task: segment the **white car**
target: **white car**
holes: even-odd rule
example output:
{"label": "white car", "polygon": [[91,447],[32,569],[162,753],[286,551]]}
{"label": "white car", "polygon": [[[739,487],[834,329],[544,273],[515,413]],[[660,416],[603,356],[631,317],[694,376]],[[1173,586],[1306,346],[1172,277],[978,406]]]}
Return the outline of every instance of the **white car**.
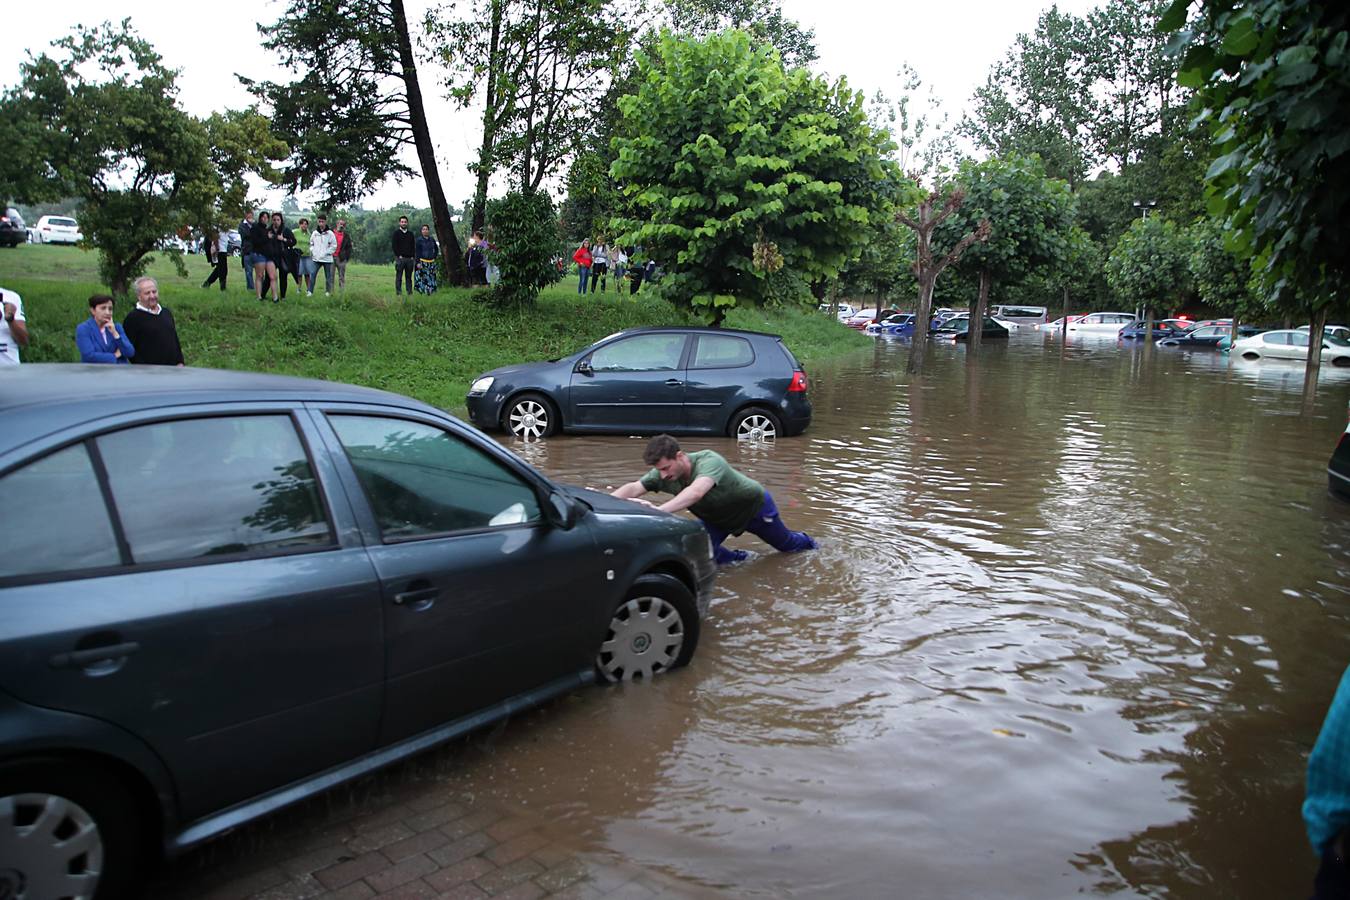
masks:
{"label": "white car", "polygon": [[[837,305],[836,316],[837,320],[842,323],[857,312],[856,308],[850,304],[846,303],[841,303]],[[830,308],[830,304],[824,303],[819,306],[820,311],[829,313]]]}
{"label": "white car", "polygon": [[82,238],[77,221],[73,218],[61,216],[42,216],[35,227],[35,232],[40,243],[55,243],[74,244],[79,242]]}
{"label": "white car", "polygon": [[1121,329],[1136,322],[1138,318],[1131,313],[1115,312],[1097,312],[1085,315],[1068,325],[1066,331],[1071,334],[1086,334],[1117,335]]}
{"label": "white car", "polygon": [[[1245,359],[1252,360],[1265,358],[1306,360],[1310,346],[1309,333],[1295,329],[1269,331],[1239,340],[1234,344],[1231,352]],[[1322,361],[1337,366],[1350,366],[1350,340],[1326,334],[1323,341]]]}
{"label": "white car", "polygon": [[[1350,340],[1350,326],[1331,324],[1326,324],[1324,327],[1324,335],[1329,335],[1348,340]],[[1311,329],[1309,325],[1301,325],[1297,330],[1309,333]]]}

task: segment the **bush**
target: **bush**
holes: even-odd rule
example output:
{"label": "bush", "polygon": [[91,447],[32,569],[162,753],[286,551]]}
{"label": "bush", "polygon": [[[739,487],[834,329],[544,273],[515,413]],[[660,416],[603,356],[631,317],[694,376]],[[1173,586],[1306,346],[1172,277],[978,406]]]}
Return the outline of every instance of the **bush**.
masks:
{"label": "bush", "polygon": [[486,213],[492,232],[490,239],[493,245],[491,261],[499,269],[500,277],[492,292],[491,301],[500,306],[521,307],[533,305],[540,290],[557,279],[553,261],[557,240],[553,202],[546,194],[513,192],[488,203]]}

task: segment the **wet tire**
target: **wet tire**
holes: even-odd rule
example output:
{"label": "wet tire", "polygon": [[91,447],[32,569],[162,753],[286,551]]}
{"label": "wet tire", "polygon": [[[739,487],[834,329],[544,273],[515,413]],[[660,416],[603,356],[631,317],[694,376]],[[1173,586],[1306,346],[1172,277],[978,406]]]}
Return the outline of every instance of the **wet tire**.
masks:
{"label": "wet tire", "polygon": [[133,795],[109,772],[68,761],[36,760],[0,764],[0,896],[95,898],[108,900],[130,896],[146,861],[144,834]]}
{"label": "wet tire", "polygon": [[1249,360],[1256,360],[1260,358],[1259,354],[1250,352],[1242,353],[1242,358]]}
{"label": "wet tire", "polygon": [[560,417],[556,407],[547,397],[536,393],[527,393],[513,398],[507,406],[502,416],[502,426],[504,431],[521,440],[538,440],[557,434],[560,424]]}
{"label": "wet tire", "polygon": [[728,435],[738,440],[754,440],[758,441],[773,440],[782,435],[782,425],[777,416],[768,409],[753,407],[738,412],[732,419],[728,429]]}
{"label": "wet tire", "polygon": [[1350,366],[1350,357],[1337,357],[1331,361],[1333,366],[1338,367],[1343,367]]}
{"label": "wet tire", "polygon": [[611,683],[651,678],[672,668],[686,665],[692,657],[699,639],[700,622],[693,596],[684,584],[668,575],[648,575],[638,579],[613,612],[596,655],[596,668],[601,680]]}

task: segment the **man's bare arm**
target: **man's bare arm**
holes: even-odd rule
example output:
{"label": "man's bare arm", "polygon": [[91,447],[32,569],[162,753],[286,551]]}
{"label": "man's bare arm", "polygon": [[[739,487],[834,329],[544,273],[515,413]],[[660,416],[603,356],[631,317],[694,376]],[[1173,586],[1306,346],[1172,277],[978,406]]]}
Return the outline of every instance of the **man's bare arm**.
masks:
{"label": "man's bare arm", "polygon": [[691,484],[670,500],[662,504],[657,508],[669,512],[676,512],[687,509],[698,502],[715,486],[715,482],[708,476],[699,476]]}
{"label": "man's bare arm", "polygon": [[632,499],[640,497],[648,492],[639,480],[624,484],[611,492],[611,496],[626,499]]}

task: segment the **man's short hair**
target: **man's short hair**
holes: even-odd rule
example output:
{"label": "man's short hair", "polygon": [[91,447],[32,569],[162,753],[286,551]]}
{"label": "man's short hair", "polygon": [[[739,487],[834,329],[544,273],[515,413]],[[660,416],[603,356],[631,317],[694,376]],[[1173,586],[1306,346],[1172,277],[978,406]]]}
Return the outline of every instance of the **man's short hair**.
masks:
{"label": "man's short hair", "polygon": [[399,217],[398,221],[403,222],[404,222],[408,221],[408,217],[405,215]]}
{"label": "man's short hair", "polygon": [[327,221],[327,216],[323,214],[321,214],[317,216],[317,220],[320,221]]}
{"label": "man's short hair", "polygon": [[104,303],[113,303],[115,306],[115,297],[105,294],[96,294],[89,297],[89,307],[92,309]]}
{"label": "man's short hair", "polygon": [[157,287],[157,282],[154,278],[147,276],[141,276],[133,281],[133,290],[138,298],[142,290],[142,285],[147,282],[155,284]]}
{"label": "man's short hair", "polygon": [[682,449],[674,437],[667,434],[661,434],[652,438],[648,443],[644,451],[643,458],[644,463],[654,466],[663,460],[675,459]]}

